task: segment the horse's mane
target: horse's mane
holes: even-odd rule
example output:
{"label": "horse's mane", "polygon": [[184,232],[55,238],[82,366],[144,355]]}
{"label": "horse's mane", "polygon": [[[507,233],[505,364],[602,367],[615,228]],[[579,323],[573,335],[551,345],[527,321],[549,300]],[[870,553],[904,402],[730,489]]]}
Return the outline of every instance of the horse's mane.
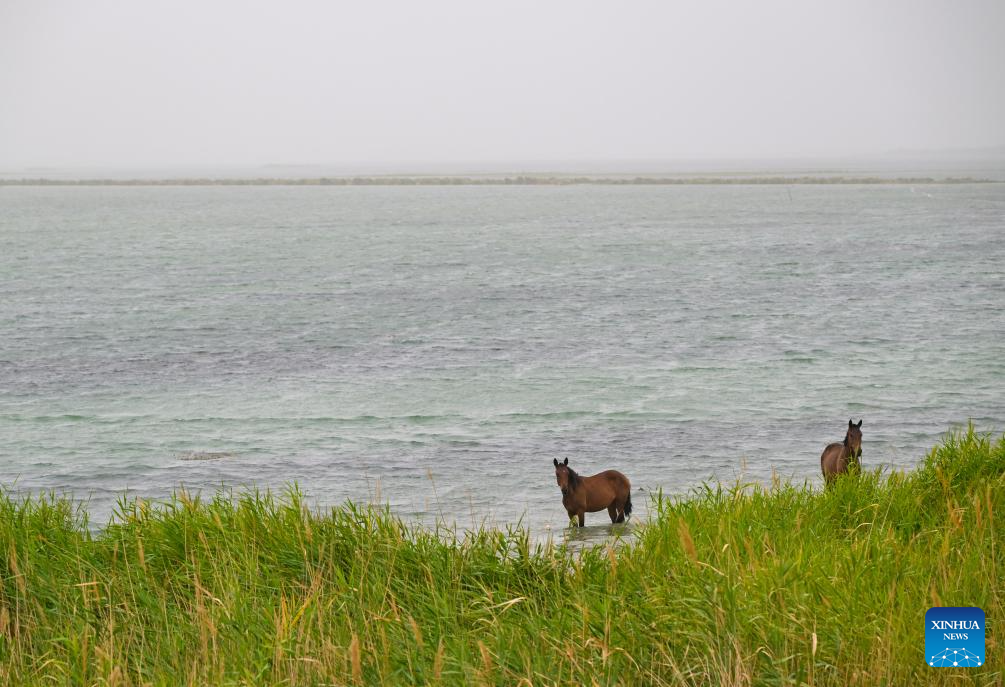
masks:
{"label": "horse's mane", "polygon": [[568,470],[568,487],[569,491],[574,490],[583,479],[570,467]]}

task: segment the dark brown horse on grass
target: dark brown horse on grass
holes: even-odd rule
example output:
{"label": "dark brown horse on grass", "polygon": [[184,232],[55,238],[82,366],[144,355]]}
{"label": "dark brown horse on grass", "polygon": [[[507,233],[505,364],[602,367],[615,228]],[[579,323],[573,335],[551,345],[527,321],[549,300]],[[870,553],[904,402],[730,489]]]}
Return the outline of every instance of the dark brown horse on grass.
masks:
{"label": "dark brown horse on grass", "polygon": [[843,442],[829,444],[824,450],[821,456],[821,467],[826,484],[831,485],[839,475],[848,473],[851,466],[857,471],[860,467],[862,435],[861,429],[862,419],[856,424],[849,420],[847,431]]}
{"label": "dark brown horse on grass", "polygon": [[596,512],[607,509],[612,523],[621,523],[633,512],[630,494],[630,482],[626,476],[616,470],[608,470],[589,477],[582,477],[568,467],[568,457],[561,463],[554,459],[557,483],[563,494],[563,505],[567,511],[570,519],[577,516],[579,527],[585,526],[585,512]]}

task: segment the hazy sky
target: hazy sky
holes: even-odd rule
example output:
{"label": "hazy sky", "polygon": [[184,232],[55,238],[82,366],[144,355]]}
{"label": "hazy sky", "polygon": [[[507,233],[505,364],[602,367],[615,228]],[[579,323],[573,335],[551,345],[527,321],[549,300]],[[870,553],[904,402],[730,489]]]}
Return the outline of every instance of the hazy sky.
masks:
{"label": "hazy sky", "polygon": [[306,2],[0,0],[0,169],[35,166],[257,165],[268,163],[330,164],[477,161],[675,159],[861,155],[899,149],[967,148],[1005,145],[1005,0],[890,1],[572,2],[499,0]]}

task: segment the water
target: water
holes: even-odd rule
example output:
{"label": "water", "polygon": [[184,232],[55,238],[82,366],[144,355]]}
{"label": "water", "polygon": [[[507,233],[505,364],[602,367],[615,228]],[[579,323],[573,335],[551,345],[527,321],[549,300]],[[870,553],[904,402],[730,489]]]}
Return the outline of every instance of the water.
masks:
{"label": "water", "polygon": [[[645,516],[646,489],[679,492],[708,478],[768,481],[772,474],[819,483],[819,456],[824,444],[841,439],[849,417],[864,418],[864,465],[911,468],[948,428],[973,420],[979,429],[1005,431],[1005,185],[958,186],[538,187],[0,188],[0,484],[21,490],[64,489],[89,502],[100,524],[121,493],[163,498],[181,484],[191,490],[254,486],[277,489],[294,480],[320,505],[376,499],[410,520],[529,525],[537,535],[566,525],[551,459],[567,457],[582,474],[616,467],[632,478],[636,510]],[[602,513],[586,517],[589,526],[604,523]]]}

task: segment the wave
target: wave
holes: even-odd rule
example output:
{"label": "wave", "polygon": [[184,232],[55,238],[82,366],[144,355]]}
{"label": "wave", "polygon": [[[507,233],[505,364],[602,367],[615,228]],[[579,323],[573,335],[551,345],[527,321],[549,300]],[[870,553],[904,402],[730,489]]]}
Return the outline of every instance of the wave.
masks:
{"label": "wave", "polygon": [[443,423],[456,424],[484,424],[507,423],[518,421],[557,421],[587,418],[610,419],[663,419],[676,418],[680,413],[665,411],[624,410],[580,410],[533,412],[507,412],[481,416],[452,413],[436,414],[373,415],[369,414],[350,416],[221,416],[177,417],[150,415],[82,415],[74,414],[34,416],[30,415],[0,414],[0,419],[16,422],[42,423],[65,422],[84,422],[96,424],[113,424],[145,421],[154,424],[238,424],[261,423],[294,424],[317,424],[379,426],[390,424],[431,425]]}
{"label": "wave", "polygon": [[231,459],[237,457],[236,453],[224,451],[191,451],[176,455],[177,460],[188,461],[197,461],[216,460]]}
{"label": "wave", "polygon": [[154,416],[146,415],[86,415],[76,414],[42,415],[4,414],[0,414],[0,419],[15,422],[41,423],[86,422],[97,424],[114,424],[122,422],[130,422],[147,419],[158,419]]}

